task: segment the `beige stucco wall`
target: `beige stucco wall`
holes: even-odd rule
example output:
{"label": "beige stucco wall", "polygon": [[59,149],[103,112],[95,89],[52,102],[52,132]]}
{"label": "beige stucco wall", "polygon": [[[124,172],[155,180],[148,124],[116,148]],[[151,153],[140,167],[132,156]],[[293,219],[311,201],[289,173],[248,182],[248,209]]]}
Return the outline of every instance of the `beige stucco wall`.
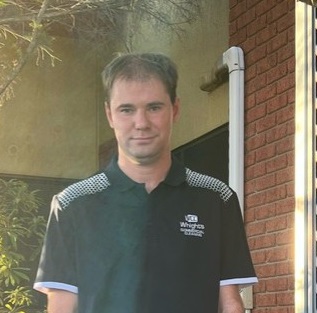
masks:
{"label": "beige stucco wall", "polygon": [[0,173],[40,176],[76,178],[86,176],[94,171],[98,163],[97,137],[98,133],[96,125],[97,115],[97,98],[96,87],[98,78],[96,74],[96,63],[94,58],[87,54],[87,46],[68,38],[58,38],[54,47],[54,54],[60,58],[62,62],[55,62],[53,69],[48,59],[36,67],[32,61],[24,70],[15,88],[16,96],[0,110],[0,148],[1,154]]}
{"label": "beige stucco wall", "polygon": [[[104,117],[100,73],[102,68],[108,61],[113,52],[125,50],[115,47],[109,48],[101,54],[95,54],[93,47],[68,38],[55,38],[54,53],[62,59],[52,68],[48,60],[36,66],[32,62],[25,68],[15,89],[16,97],[0,110],[0,148],[1,154],[0,173],[50,177],[73,178],[82,178],[96,171],[98,167],[99,145],[108,141],[113,135]],[[226,84],[210,94],[201,91],[199,87],[202,76],[211,71],[215,62],[228,47],[228,1],[206,0],[200,20],[188,26],[184,37],[169,36],[165,33],[156,31],[145,25],[142,32],[135,34],[132,41],[134,51],[161,51],[171,56],[178,65],[180,77],[178,92],[182,102],[181,118],[175,127],[173,139],[173,147],[179,146],[227,122],[228,118],[228,88]]]}

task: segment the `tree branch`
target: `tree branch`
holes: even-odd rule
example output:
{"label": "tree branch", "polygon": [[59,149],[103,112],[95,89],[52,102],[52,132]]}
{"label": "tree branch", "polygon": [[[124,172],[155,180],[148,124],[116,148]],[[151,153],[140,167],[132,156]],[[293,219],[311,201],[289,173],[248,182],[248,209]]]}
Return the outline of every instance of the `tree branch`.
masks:
{"label": "tree branch", "polygon": [[43,19],[44,14],[48,6],[50,0],[43,0],[41,7],[34,21],[33,30],[32,34],[31,39],[25,53],[21,56],[17,66],[14,68],[4,84],[0,86],[0,96],[4,94],[6,90],[14,81],[25,65],[33,52],[34,52],[38,45],[38,38],[41,31],[41,23]]}

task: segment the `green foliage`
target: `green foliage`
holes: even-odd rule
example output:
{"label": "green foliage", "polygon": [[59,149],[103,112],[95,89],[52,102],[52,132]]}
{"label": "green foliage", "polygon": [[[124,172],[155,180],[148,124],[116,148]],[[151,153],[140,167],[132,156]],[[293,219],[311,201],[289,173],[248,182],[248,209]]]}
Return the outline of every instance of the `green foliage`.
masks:
{"label": "green foliage", "polygon": [[25,309],[29,307],[33,302],[31,291],[31,287],[28,285],[30,269],[29,264],[38,256],[44,235],[46,222],[43,216],[39,216],[38,210],[40,203],[37,195],[38,191],[30,191],[26,183],[18,180],[11,180],[7,181],[0,179],[0,313],[26,313]]}

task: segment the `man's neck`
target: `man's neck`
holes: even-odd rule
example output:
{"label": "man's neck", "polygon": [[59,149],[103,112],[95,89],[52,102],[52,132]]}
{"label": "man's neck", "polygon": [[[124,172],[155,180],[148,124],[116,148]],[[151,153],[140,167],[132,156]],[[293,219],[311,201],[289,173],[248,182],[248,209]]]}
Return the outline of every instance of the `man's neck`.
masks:
{"label": "man's neck", "polygon": [[154,162],[148,163],[137,162],[126,158],[123,158],[119,156],[118,161],[118,165],[123,172],[129,177],[133,180],[138,183],[144,183],[147,191],[149,193],[155,189],[165,178],[170,168],[171,164],[171,155],[169,155]]}

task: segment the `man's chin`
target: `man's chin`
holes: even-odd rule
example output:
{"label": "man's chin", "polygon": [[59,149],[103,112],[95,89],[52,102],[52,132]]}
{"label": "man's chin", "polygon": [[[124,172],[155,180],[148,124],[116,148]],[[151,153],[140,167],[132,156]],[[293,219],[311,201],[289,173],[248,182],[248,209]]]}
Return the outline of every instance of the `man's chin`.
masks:
{"label": "man's chin", "polygon": [[160,155],[159,154],[149,153],[137,153],[139,154],[134,154],[133,159],[134,157],[135,162],[141,165],[147,165],[155,163],[160,157]]}

